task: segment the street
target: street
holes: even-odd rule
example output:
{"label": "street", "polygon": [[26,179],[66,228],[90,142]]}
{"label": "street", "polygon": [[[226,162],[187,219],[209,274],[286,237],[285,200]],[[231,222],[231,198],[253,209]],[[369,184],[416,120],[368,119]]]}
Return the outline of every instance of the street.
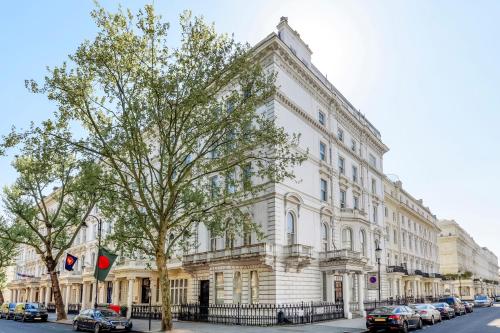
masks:
{"label": "street", "polygon": [[[476,308],[473,313],[450,320],[446,320],[433,326],[424,326],[425,333],[496,333],[500,332],[500,304],[496,304],[493,308]],[[325,322],[314,325],[292,326],[256,327],[246,326],[242,327],[184,322],[176,324],[177,328],[182,328],[186,333],[191,332],[209,332],[215,330],[226,333],[234,332],[255,333],[259,332],[266,333],[292,332],[317,333],[336,332],[335,328],[327,326]],[[46,333],[72,332],[71,326],[49,322],[48,323],[32,322],[23,323],[10,320],[0,320],[0,333]]]}

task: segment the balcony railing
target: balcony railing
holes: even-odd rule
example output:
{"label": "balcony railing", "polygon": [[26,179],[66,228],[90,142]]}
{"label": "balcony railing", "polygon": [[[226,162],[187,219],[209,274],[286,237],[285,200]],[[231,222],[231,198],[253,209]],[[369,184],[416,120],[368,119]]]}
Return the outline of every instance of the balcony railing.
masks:
{"label": "balcony railing", "polygon": [[283,251],[284,255],[291,257],[298,257],[296,256],[303,257],[312,257],[312,247],[310,246],[299,244],[290,244],[292,245],[287,245],[283,247]]}
{"label": "balcony railing", "polygon": [[213,261],[229,259],[246,258],[250,257],[263,256],[270,254],[274,254],[274,248],[271,244],[263,243],[255,244],[232,248],[224,249],[208,252],[196,253],[192,254],[184,255],[183,260],[183,265],[190,264],[195,264]]}
{"label": "balcony railing", "polygon": [[394,265],[396,266],[388,266],[387,269],[387,273],[402,273],[408,275],[408,272],[406,268],[402,266]]}
{"label": "balcony railing", "polygon": [[364,258],[361,254],[360,252],[355,251],[347,249],[343,249],[339,250],[335,250],[323,252],[320,253],[320,259],[327,260],[360,260]]}

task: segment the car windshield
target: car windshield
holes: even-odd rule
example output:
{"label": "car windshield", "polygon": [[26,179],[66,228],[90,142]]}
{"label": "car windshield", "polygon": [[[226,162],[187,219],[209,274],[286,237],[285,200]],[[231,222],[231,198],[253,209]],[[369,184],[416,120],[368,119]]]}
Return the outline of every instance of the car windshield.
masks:
{"label": "car windshield", "polygon": [[43,305],[37,303],[34,303],[30,304],[26,304],[26,309],[31,310],[43,309],[44,308]]}
{"label": "car windshield", "polygon": [[453,305],[454,303],[454,299],[452,298],[446,298],[448,299],[443,299],[440,301],[444,302],[448,303],[446,304]]}
{"label": "car windshield", "polygon": [[387,306],[383,307],[380,307],[375,309],[370,313],[375,314],[389,314],[396,313],[396,311],[398,308]]}
{"label": "car windshield", "polygon": [[478,295],[474,297],[476,298],[474,299],[479,300],[487,300],[487,297],[483,295]]}
{"label": "car windshield", "polygon": [[414,305],[410,306],[414,309],[417,309],[422,310],[427,309],[427,305],[419,304]]}
{"label": "car windshield", "polygon": [[97,312],[96,311],[97,316],[108,317],[118,317],[118,315],[115,311],[107,310],[101,310]]}
{"label": "car windshield", "polygon": [[447,303],[435,303],[431,305],[435,306],[433,307],[437,307],[439,308],[447,306],[445,304]]}

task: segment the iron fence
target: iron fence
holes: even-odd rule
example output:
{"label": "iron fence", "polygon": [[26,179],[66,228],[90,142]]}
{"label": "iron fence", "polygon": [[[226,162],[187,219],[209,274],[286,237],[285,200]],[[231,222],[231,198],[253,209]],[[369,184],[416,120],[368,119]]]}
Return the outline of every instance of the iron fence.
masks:
{"label": "iron fence", "polygon": [[47,307],[47,311],[50,313],[54,313],[56,310],[55,304],[53,303],[48,303],[46,307]]}
{"label": "iron fence", "polygon": [[68,314],[79,314],[81,310],[81,305],[80,303],[78,304],[68,304]]}
{"label": "iron fence", "polygon": [[[266,326],[286,324],[302,324],[344,318],[343,303],[313,302],[293,304],[211,304],[207,305],[193,304],[172,305],[172,314],[173,318],[184,321],[195,321],[234,325],[261,326]],[[132,318],[141,318],[145,319],[149,318],[149,305],[132,305]],[[161,319],[161,306],[151,306],[152,319]]]}

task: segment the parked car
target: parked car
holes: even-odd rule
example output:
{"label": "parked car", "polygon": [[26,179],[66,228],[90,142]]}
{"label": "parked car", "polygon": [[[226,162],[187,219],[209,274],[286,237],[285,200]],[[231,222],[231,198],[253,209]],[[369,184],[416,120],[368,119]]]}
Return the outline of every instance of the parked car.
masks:
{"label": "parked car", "polygon": [[44,304],[40,303],[18,303],[15,308],[13,320],[19,320],[23,321],[32,320],[32,321],[39,320],[44,322],[47,321],[48,315],[47,310]]}
{"label": "parked car", "polygon": [[495,302],[500,302],[500,295],[496,295],[494,299],[495,299]]}
{"label": "parked car", "polygon": [[428,304],[414,304],[409,306],[412,308],[412,309],[420,314],[422,320],[434,326],[435,322],[439,322],[442,321],[441,314],[442,313],[433,306],[434,305]]}
{"label": "parked car", "polygon": [[3,303],[0,309],[0,318],[10,320],[8,319],[13,319],[14,315],[14,311],[16,306],[16,303]]}
{"label": "parked car", "polygon": [[423,325],[420,314],[416,312],[408,306],[383,306],[375,309],[368,314],[366,318],[366,327],[372,332],[376,332],[381,329],[392,330],[399,330],[400,332],[407,333],[410,328],[415,328],[420,329]]}
{"label": "parked car", "polygon": [[493,304],[493,300],[486,295],[476,295],[474,299],[474,305],[477,307],[491,307]]}
{"label": "parked car", "polygon": [[80,312],[80,314],[74,318],[73,325],[73,330],[77,331],[82,330],[89,330],[98,333],[102,331],[130,331],[132,328],[132,321],[126,318],[121,316],[113,310],[105,309],[87,309]]}
{"label": "parked car", "polygon": [[449,306],[449,304],[445,302],[440,302],[442,303],[436,303],[432,304],[441,314],[441,318],[451,319],[455,317],[455,310]]}
{"label": "parked car", "polygon": [[449,306],[453,308],[455,312],[455,314],[459,316],[463,314],[466,314],[464,305],[459,298],[452,296],[446,296],[448,297],[443,297],[438,300],[438,302],[445,302],[449,304]]}
{"label": "parked car", "polygon": [[463,301],[463,303],[465,307],[466,313],[471,313],[473,312],[474,304],[474,303],[466,301]]}

